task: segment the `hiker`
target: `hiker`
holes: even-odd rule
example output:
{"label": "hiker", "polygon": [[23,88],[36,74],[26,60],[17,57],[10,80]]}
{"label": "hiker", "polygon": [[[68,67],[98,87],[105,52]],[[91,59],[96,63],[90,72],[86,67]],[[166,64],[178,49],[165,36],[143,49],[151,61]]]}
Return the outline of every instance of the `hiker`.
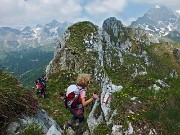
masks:
{"label": "hiker", "polygon": [[41,82],[43,86],[44,93],[44,97],[45,97],[47,93],[46,88],[46,77],[43,75],[42,74],[41,81]]}
{"label": "hiker", "polygon": [[[67,101],[67,106],[73,116],[67,123],[65,126],[65,128],[72,127],[76,120],[79,120],[78,135],[82,135],[83,134],[84,118],[84,107],[91,103],[96,99],[98,98],[98,95],[93,93],[92,97],[90,99],[86,100],[86,95],[87,87],[90,82],[90,75],[88,74],[79,74],[76,82],[78,84],[71,85],[67,88],[66,93]],[[76,104],[73,104],[75,100],[72,103],[72,97],[74,92],[76,93],[80,93],[78,95],[78,99]],[[77,90],[76,92],[74,91],[75,89]],[[70,100],[68,99],[71,98]]]}
{"label": "hiker", "polygon": [[46,88],[46,78],[43,74],[42,76],[41,79],[42,85],[43,83],[44,88]]}
{"label": "hiker", "polygon": [[[39,97],[40,97],[44,98],[44,93],[43,84],[41,82],[41,78],[38,78],[36,85],[37,95]],[[39,96],[39,95],[40,95],[41,96]]]}

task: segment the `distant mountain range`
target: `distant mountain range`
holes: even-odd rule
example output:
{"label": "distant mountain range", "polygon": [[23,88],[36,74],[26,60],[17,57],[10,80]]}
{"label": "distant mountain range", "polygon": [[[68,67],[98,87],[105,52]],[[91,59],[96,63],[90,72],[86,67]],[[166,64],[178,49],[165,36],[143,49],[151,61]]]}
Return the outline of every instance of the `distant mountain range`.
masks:
{"label": "distant mountain range", "polygon": [[63,34],[66,29],[70,26],[70,23],[64,22],[65,23],[60,23],[55,20],[52,20],[51,22],[43,26],[44,25],[38,25],[34,27],[27,26],[21,30],[8,27],[4,27],[0,28],[0,70],[6,71],[12,74],[18,78],[25,86],[33,85],[33,81],[39,76],[43,74],[44,74],[45,68],[49,62],[53,57],[54,51],[54,46],[55,48],[57,42]]}
{"label": "distant mountain range", "polygon": [[[8,27],[1,27],[0,30],[0,47],[1,49],[0,53],[0,58],[7,52],[12,51],[16,51],[24,49],[40,47],[41,46],[47,46],[55,44],[59,38],[64,32],[71,24],[67,22],[61,23],[60,23],[54,19],[51,22],[44,25],[38,25],[33,27],[27,26],[21,30]],[[180,15],[177,11],[176,13],[164,6],[157,6],[156,4],[156,6],[150,9],[145,13],[143,17],[139,17],[137,20],[132,22],[130,26],[137,27],[142,27],[146,30],[161,37],[166,37],[176,42],[180,42]]]}
{"label": "distant mountain range", "polygon": [[55,20],[52,20],[51,22],[43,26],[44,25],[38,25],[34,27],[27,26],[21,30],[16,29],[8,27],[4,27],[0,28],[0,45],[1,49],[9,50],[10,51],[15,51],[30,48],[35,48],[41,46],[45,46],[50,44],[55,43],[55,41],[59,39],[59,38],[64,32],[70,24],[66,22],[64,23],[60,23]]}
{"label": "distant mountain range", "polygon": [[161,37],[167,37],[177,42],[180,42],[180,14],[177,13],[179,12],[174,12],[170,9],[164,6],[160,6],[156,5],[156,6],[148,10],[147,13],[145,13],[143,17],[139,17],[137,20],[132,22],[131,25],[132,26],[138,27],[142,27],[146,30],[154,34],[156,34]]}
{"label": "distant mountain range", "polygon": [[[30,76],[34,73],[39,73],[39,75],[43,73],[45,68],[49,62],[53,57],[54,52],[54,48],[62,35],[65,31],[71,24],[67,22],[61,23],[53,19],[51,22],[44,25],[38,25],[33,27],[27,26],[22,29],[18,29],[7,27],[1,27],[0,30],[0,70],[4,70],[10,72],[18,78],[22,80],[26,78],[26,82],[28,82],[28,76],[32,82],[36,75]],[[180,15],[177,11],[176,13],[164,6],[155,6],[147,11],[143,17],[139,17],[137,20],[132,22],[131,25],[133,27],[141,27],[153,35],[154,39],[158,39],[160,42],[164,41],[180,42]],[[121,38],[126,39],[128,37],[122,36]]]}

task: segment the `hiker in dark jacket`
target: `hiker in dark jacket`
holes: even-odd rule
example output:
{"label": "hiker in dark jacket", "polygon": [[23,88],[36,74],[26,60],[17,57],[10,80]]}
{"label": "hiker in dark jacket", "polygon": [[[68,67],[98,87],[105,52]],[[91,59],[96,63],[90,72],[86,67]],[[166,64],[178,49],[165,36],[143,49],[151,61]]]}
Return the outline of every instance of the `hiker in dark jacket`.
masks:
{"label": "hiker in dark jacket", "polygon": [[68,108],[72,114],[73,116],[67,123],[65,126],[65,128],[72,127],[72,126],[76,120],[79,120],[79,122],[78,135],[82,135],[83,134],[84,118],[84,107],[91,103],[92,102],[99,97],[98,96],[97,94],[93,94],[91,98],[87,100],[86,99],[86,95],[87,87],[90,82],[90,75],[88,74],[79,74],[77,78],[77,84],[75,85],[70,85],[67,89],[66,96],[67,98],[69,93],[70,94],[74,89],[78,89],[79,91],[79,95],[78,99],[79,101],[77,106],[79,107],[75,108],[71,108],[71,106],[68,106]]}
{"label": "hiker in dark jacket", "polygon": [[45,98],[47,94],[46,87],[46,77],[43,75],[41,78],[41,82],[43,86],[44,95],[44,99]]}
{"label": "hiker in dark jacket", "polygon": [[[37,94],[37,96],[40,97],[44,98],[44,93],[43,84],[41,82],[41,78],[38,78],[36,86]],[[39,95],[40,95],[41,96],[39,96]]]}
{"label": "hiker in dark jacket", "polygon": [[41,81],[45,88],[46,88],[46,77],[44,75],[41,77]]}

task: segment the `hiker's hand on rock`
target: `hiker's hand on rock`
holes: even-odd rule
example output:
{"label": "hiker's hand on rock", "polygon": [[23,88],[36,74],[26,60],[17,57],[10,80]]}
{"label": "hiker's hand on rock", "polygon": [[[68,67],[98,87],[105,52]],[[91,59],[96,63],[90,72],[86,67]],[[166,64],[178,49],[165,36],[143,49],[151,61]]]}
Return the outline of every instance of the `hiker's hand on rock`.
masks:
{"label": "hiker's hand on rock", "polygon": [[93,93],[93,97],[96,99],[100,98],[99,97],[97,94]]}

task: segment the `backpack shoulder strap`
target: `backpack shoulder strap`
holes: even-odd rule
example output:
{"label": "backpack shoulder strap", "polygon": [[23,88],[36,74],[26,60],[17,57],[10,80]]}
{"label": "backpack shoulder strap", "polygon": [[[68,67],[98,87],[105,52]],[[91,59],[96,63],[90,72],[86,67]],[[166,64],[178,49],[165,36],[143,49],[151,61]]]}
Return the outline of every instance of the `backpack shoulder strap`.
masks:
{"label": "backpack shoulder strap", "polygon": [[79,86],[76,84],[77,88],[78,88],[79,92],[84,91],[86,90],[84,88]]}

